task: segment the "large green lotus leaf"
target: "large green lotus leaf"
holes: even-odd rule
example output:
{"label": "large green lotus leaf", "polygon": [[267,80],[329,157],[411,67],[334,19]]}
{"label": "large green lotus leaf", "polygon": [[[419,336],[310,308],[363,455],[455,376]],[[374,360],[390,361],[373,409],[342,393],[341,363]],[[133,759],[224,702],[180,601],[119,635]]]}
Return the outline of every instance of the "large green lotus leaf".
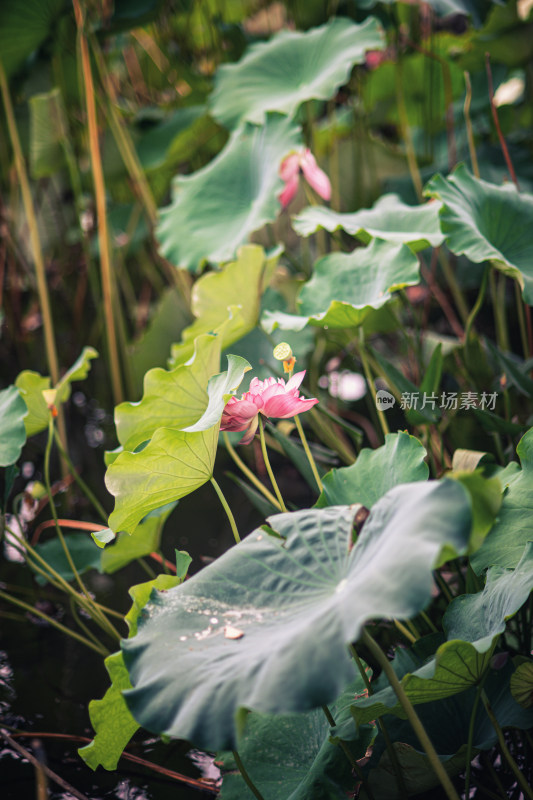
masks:
{"label": "large green lotus leaf", "polygon": [[91,360],[97,358],[99,354],[93,347],[84,347],[82,352],[75,362],[65,373],[60,379],[55,387],[57,391],[57,400],[64,403],[70,396],[72,382],[83,380],[86,378],[91,368]]}
{"label": "large green lotus leaf", "polygon": [[444,205],[440,213],[442,230],[446,237],[446,243],[453,253],[466,256],[475,263],[490,261],[495,267],[517,279],[522,289],[524,300],[533,305],[533,243],[530,233],[533,222],[533,195],[518,192],[512,183],[500,187],[472,176],[464,165],[459,165],[447,179],[437,174],[427,185],[425,193],[441,200]]}
{"label": "large green lotus leaf", "polygon": [[193,353],[194,339],[200,335],[220,329],[224,348],[228,347],[251,331],[257,324],[260,311],[261,296],[277,264],[279,250],[268,256],[259,245],[246,245],[238,249],[237,259],[225,265],[221,271],[215,271],[202,275],[196,282],[192,290],[191,309],[196,319],[194,323],[183,331],[182,341],[171,348],[171,361],[174,366],[187,361]]}
{"label": "large green lotus leaf", "polygon": [[528,369],[524,362],[520,363],[516,358],[512,358],[502,352],[487,339],[486,344],[496,363],[505,375],[506,384],[511,384],[520,392],[529,398],[533,398],[533,380],[527,376]]}
{"label": "large green lotus leaf", "polygon": [[49,377],[43,377],[39,373],[29,370],[25,370],[17,376],[15,383],[27,407],[28,412],[24,422],[27,436],[29,437],[47,428],[49,423],[50,413],[41,392],[51,388],[51,382]]}
{"label": "large green lotus leaf", "polygon": [[418,439],[404,432],[386,434],[385,444],[374,450],[363,448],[353,465],[332,470],[322,479],[323,491],[317,503],[317,507],[345,504],[360,503],[369,509],[392,487],[400,484],[427,480],[430,471],[424,460],[427,454],[425,449]]}
{"label": "large green lotus leaf", "polygon": [[[467,743],[470,721],[476,696],[476,688],[472,687],[464,693],[417,707],[417,712],[441,760],[448,760],[464,747]],[[501,727],[512,727],[527,730],[533,723],[533,711],[523,709],[513,700],[509,686],[514,667],[509,661],[501,670],[490,670],[484,684],[484,688],[493,711]],[[475,750],[488,750],[497,743],[497,735],[493,726],[482,705],[479,705],[474,726],[473,745]],[[420,744],[409,722],[392,716],[386,718],[387,730],[391,739],[397,743],[402,742],[420,752]],[[376,766],[386,748],[382,737],[378,737],[374,744],[370,767]],[[392,792],[385,797],[401,797]],[[373,787],[372,773],[370,771],[370,783]],[[463,752],[463,769],[465,762],[465,752]]]}
{"label": "large green lotus leaf", "polygon": [[[529,543],[520,562],[515,570],[505,570],[496,566],[489,570],[486,584],[482,592],[458,596],[451,602],[443,621],[448,640],[439,647],[434,658],[412,673],[406,672],[401,681],[404,689],[413,704],[426,703],[445,698],[463,691],[476,684],[488,666],[498,637],[505,629],[506,621],[520,609],[528,598],[533,585],[533,543]],[[367,722],[386,713],[404,717],[404,713],[392,688],[388,687],[367,698],[357,701],[353,708],[354,717],[358,723]]]}
{"label": "large green lotus leaf", "polygon": [[442,242],[444,237],[440,229],[439,214],[441,203],[431,202],[418,206],[407,205],[395,194],[386,194],[381,197],[371,209],[363,209],[353,213],[339,213],[326,207],[318,206],[311,206],[304,209],[292,220],[292,226],[299,235],[306,237],[314,233],[321,228],[331,232],[341,229],[367,243],[374,237],[391,242],[407,244],[415,251],[429,246],[438,247]]}
{"label": "large green lotus leaf", "polygon": [[173,503],[149,514],[137,527],[133,536],[126,534],[120,534],[110,546],[106,547],[101,554],[101,565],[104,572],[110,574],[114,573],[136,559],[146,556],[159,549],[162,530],[168,517],[175,507],[177,503]]}
{"label": "large green lotus leaf", "polygon": [[485,477],[481,468],[471,472],[463,472],[459,471],[447,474],[460,482],[470,495],[472,506],[472,515],[473,523],[469,550],[469,554],[476,552],[482,545],[487,535],[494,525],[502,503],[502,486],[498,476]]}
{"label": "large green lotus leaf", "polygon": [[190,432],[205,431],[220,421],[225,405],[241,384],[244,374],[252,368],[247,360],[239,356],[227,354],[228,369],[210,378],[207,389],[208,398],[208,405],[200,419],[183,430]]}
{"label": "large green lotus leaf", "polygon": [[366,50],[383,48],[383,40],[380,26],[376,19],[368,18],[361,26],[342,18],[337,18],[322,26],[303,33],[284,31],[273,37],[269,42],[256,44],[250,47],[239,63],[221,66],[217,72],[215,88],[209,102],[212,115],[228,128],[233,128],[245,119],[263,125],[267,111],[277,111],[293,116],[301,103],[314,98],[326,100],[334,95],[339,86],[347,82],[353,65],[364,62]]}
{"label": "large green lotus leaf", "polygon": [[371,17],[359,26],[347,19],[338,18],[306,32],[282,31],[267,42],[252,45],[238,64],[228,64],[218,68],[215,88],[209,100],[210,112],[226,127],[233,128],[245,119],[260,125],[264,123],[267,111],[277,111],[293,116],[300,104],[310,99],[329,100],[341,85],[348,81],[353,65],[364,63],[366,51],[383,49],[383,39],[381,29],[376,19]]}
{"label": "large green lotus leaf", "polygon": [[[330,741],[330,725],[321,708],[303,714],[271,715],[252,712],[247,716],[245,730],[239,741],[238,752],[252,781],[265,800],[308,800],[312,798],[327,800],[345,800],[354,783],[351,765],[342,749]],[[224,754],[222,765],[223,771],[230,769],[224,776],[220,795],[223,800],[250,800],[252,794],[238,771],[232,755]],[[355,759],[363,758],[375,734],[373,726],[361,726],[357,734],[352,720],[353,735],[350,748]],[[336,720],[339,705],[349,704],[351,698],[365,689],[360,677],[348,687],[339,700],[330,706],[330,711]]]}
{"label": "large green lotus leaf", "polygon": [[115,770],[122,752],[139,726],[131,714],[122,695],[122,691],[131,688],[128,672],[124,664],[122,652],[117,652],[107,657],[104,662],[111,680],[111,685],[101,700],[92,700],[89,704],[89,715],[96,734],[92,742],[77,751],[86,764],[94,770],[100,765],[109,770]]}
{"label": "large green lotus leaf", "polygon": [[219,369],[221,342],[220,336],[205,334],[196,339],[193,359],[191,363],[183,364],[169,371],[159,368],[152,369],[146,373],[144,380],[144,393],[141,401],[136,403],[121,403],[115,410],[115,420],[118,439],[125,449],[132,451],[140,444],[150,439],[158,428],[167,427],[182,429],[198,420],[204,412],[208,402],[207,387],[209,379]]}
{"label": "large green lotus leaf", "polygon": [[[157,169],[165,165],[172,147],[179,142],[180,137],[185,136],[193,124],[205,115],[205,106],[196,105],[177,109],[167,116],[149,127],[138,136],[135,144],[138,157],[144,170]],[[210,125],[214,125],[212,119]]]}
{"label": "large green lotus leaf", "polygon": [[[25,419],[26,432],[28,437],[48,428],[50,414],[42,392],[51,388],[51,381],[49,377],[44,377],[36,372],[27,370],[19,373],[15,383],[28,409],[28,414]],[[58,382],[55,388],[57,392],[56,403],[64,402],[69,399],[72,382],[85,379],[90,369],[90,361],[98,356],[98,352],[93,347],[85,347],[77,360]]]}
{"label": "large green lotus leaf", "polygon": [[505,628],[505,621],[515,614],[526,602],[533,587],[533,542],[529,542],[524,549],[522,557],[515,569],[506,569],[499,566],[493,566],[488,570],[484,590],[475,594],[461,595],[455,598],[449,606],[444,616],[443,622],[448,638],[460,639],[475,643],[478,649],[489,647],[493,637],[503,632]]}
{"label": "large green lotus leaf", "polygon": [[64,0],[25,0],[24,4],[17,0],[2,0],[0,7],[0,48],[1,60],[7,75],[15,73],[32,53],[37,50],[52,32],[56,21],[64,8]]}
{"label": "large green lotus leaf", "polygon": [[518,468],[515,462],[511,462],[498,476],[505,490],[501,507],[497,521],[480,548],[471,558],[471,565],[478,574],[488,567],[494,565],[509,568],[515,567],[519,562],[527,542],[533,540],[531,521],[533,517],[533,429],[530,429],[520,440],[517,449],[522,468]]}
{"label": "large green lotus leaf", "polygon": [[[107,657],[104,662],[112,683],[102,699],[89,702],[89,715],[96,735],[90,744],[77,751],[86,764],[94,770],[100,765],[109,770],[115,770],[122,752],[139,726],[132,716],[122,695],[123,691],[131,688],[129,676],[124,664],[122,651]],[[126,617],[130,636],[136,635],[139,616],[153,588],[167,590],[180,583],[185,577],[187,566],[185,572],[178,575],[159,575],[154,580],[131,587],[129,591],[133,604]]]}
{"label": "large green lotus leaf", "polygon": [[323,327],[340,328],[360,325],[372,310],[381,307],[391,299],[391,292],[419,282],[419,262],[413,252],[405,245],[374,239],[366,248],[358,248],[348,254],[335,252],[321,258],[315,263],[313,276],[303,287],[298,298],[299,315],[290,315],[277,312],[264,312],[262,327],[269,332],[277,328],[299,330],[309,323]]}
{"label": "large green lotus leaf", "polygon": [[291,151],[302,146],[300,128],[286,117],[271,116],[262,127],[247,124],[234,132],[220,154],[204,168],[189,176],[175,178],[172,204],[160,211],[160,219],[156,234],[162,255],[177,266],[196,271],[207,261],[217,264],[228,261],[235,257],[237,249],[248,240],[250,234],[276,218],[280,210],[278,196],[284,186],[278,172],[282,159]]}
{"label": "large green lotus leaf", "polygon": [[[434,351],[420,387],[412,383],[402,372],[379,353],[375,348],[371,348],[372,354],[378,363],[390,385],[390,391],[395,393],[400,402],[400,408],[404,407],[407,420],[414,425],[428,424],[430,422],[435,422],[440,418],[441,413],[436,402],[424,402],[424,392],[429,396],[437,391],[433,379],[440,379],[440,371],[442,367],[442,350],[437,346]],[[433,383],[430,388],[428,382]]]}
{"label": "large green lotus leaf", "polygon": [[218,440],[218,425],[206,431],[195,433],[188,433],[168,428],[159,428],[145,448],[135,453],[122,451],[109,467],[106,473],[106,486],[115,499],[115,508],[109,518],[109,527],[115,532],[133,533],[139,522],[150,512],[187,495],[206,483],[212,476]]}
{"label": "large green lotus leaf", "polygon": [[[402,772],[407,795],[400,790],[396,773],[397,765],[392,763],[389,751],[380,752],[379,762],[375,760],[367,779],[367,784],[374,798],[386,798],[386,800],[399,800],[426,792],[437,787],[440,783],[430,762],[425,754],[418,751],[411,745],[405,743],[402,738],[404,729],[400,728],[399,739],[393,742],[392,746],[396,757],[396,761]],[[466,748],[464,744],[456,754],[444,761],[443,766],[447,774],[452,777],[464,770]],[[358,800],[370,800],[370,796],[364,787],[360,789]],[[474,755],[478,754],[475,749]]]}
{"label": "large green lotus leaf", "polygon": [[[63,536],[69,550],[77,572],[81,574],[91,569],[97,569],[101,572],[101,552],[87,533],[73,533]],[[60,540],[56,537],[35,545],[35,549],[42,558],[58,573],[67,581],[71,581],[75,577]],[[36,580],[44,584],[45,580],[43,576],[38,575]]]}
{"label": "large green lotus leaf", "polygon": [[203,414],[197,425],[190,426],[195,430],[184,431],[173,427],[158,427],[147,444],[140,445],[133,453],[122,449],[109,465],[106,475],[106,485],[111,494],[115,496],[115,508],[109,519],[111,531],[132,533],[142,518],[149,513],[194,491],[212,477],[224,396],[241,383],[245,371],[250,368],[248,362],[237,356],[228,355],[228,371],[218,374],[206,411],[210,415],[207,420]]}
{"label": "large green lotus leaf", "polygon": [[[472,687],[464,693],[417,707],[417,712],[448,774],[453,775],[463,771],[466,765],[467,739],[476,696],[476,688]],[[438,785],[438,780],[425,754],[420,752],[420,744],[409,722],[396,717],[386,717],[387,729],[403,771],[409,796],[430,790]],[[484,687],[491,706],[500,726],[528,729],[533,722],[533,712],[522,709],[513,699],[509,687],[510,679],[513,673],[512,665],[508,662],[503,669],[489,671]],[[368,781],[375,797],[390,800],[401,800],[402,795],[396,787],[395,774],[382,737],[377,737],[369,765]],[[476,713],[473,731],[474,756],[479,750],[488,750],[496,744],[497,736],[493,726],[481,704]],[[363,789],[360,793],[361,800],[369,800]]]}
{"label": "large green lotus leaf", "polygon": [[26,440],[26,432],[24,420],[29,411],[16,386],[10,386],[0,392],[0,467],[6,467],[15,463],[19,457]]}
{"label": "large green lotus leaf", "polygon": [[[171,346],[181,338],[184,328],[191,323],[192,318],[188,307],[181,291],[178,287],[169,287],[161,293],[152,314],[147,326],[139,338],[129,345],[127,354],[130,364],[137,396],[142,396],[144,376],[151,368],[167,366]],[[191,356],[193,355],[194,339],[191,343]]]}
{"label": "large green lotus leaf", "polygon": [[54,87],[51,91],[31,96],[29,101],[30,119],[30,171],[33,178],[49,177],[60,170],[65,164],[64,142],[68,134],[66,115],[61,93],[58,87]]}
{"label": "large green lotus leaf", "polygon": [[432,569],[445,545],[463,553],[467,546],[471,524],[470,503],[461,485],[447,480],[395,487],[373,507],[355,546],[351,549],[353,521],[357,508],[342,506],[285,513],[269,518],[270,528],[259,529],[181,586],[164,594],[153,594],[137,636],[122,645],[133,688],[125,697],[135,718],[147,729],[184,738],[205,749],[235,749],[237,737],[235,717],[242,708],[269,713],[302,712],[334,700],[355,675],[347,644],[357,639],[367,619],[384,617],[409,618],[425,607],[431,598]]}

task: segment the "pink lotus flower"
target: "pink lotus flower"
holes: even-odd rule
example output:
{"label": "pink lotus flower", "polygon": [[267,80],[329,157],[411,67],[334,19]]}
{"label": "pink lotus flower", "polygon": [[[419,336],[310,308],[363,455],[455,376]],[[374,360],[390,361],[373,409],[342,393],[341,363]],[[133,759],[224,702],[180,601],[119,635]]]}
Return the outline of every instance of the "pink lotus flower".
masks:
{"label": "pink lotus flower", "polygon": [[286,184],[284,189],[279,196],[279,201],[284,209],[295,196],[298,188],[300,171],[302,172],[307,182],[317,193],[323,199],[329,201],[331,194],[331,185],[328,177],[318,166],[315,159],[310,150],[307,148],[302,151],[292,153],[283,160],[280,169],[280,176]]}
{"label": "pink lotus flower", "polygon": [[231,397],[224,409],[221,421],[221,431],[247,431],[240,444],[248,444],[253,438],[257,429],[260,413],[265,417],[287,419],[308,410],[318,402],[317,398],[304,399],[299,396],[298,389],[305,375],[305,370],[293,376],[287,383],[282,379],[271,377],[261,382],[258,378],[253,378],[250,383],[249,391],[243,394],[242,398]]}

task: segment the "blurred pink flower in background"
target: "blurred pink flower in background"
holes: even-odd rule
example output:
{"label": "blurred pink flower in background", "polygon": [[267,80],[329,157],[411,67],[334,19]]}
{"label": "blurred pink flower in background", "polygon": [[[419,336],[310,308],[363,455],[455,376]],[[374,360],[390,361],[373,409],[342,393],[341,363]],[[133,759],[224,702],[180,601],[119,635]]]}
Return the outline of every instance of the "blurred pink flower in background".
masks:
{"label": "blurred pink flower in background", "polygon": [[322,199],[329,201],[331,194],[331,185],[328,176],[318,166],[315,159],[310,150],[307,148],[302,151],[292,153],[285,158],[281,164],[280,171],[280,176],[286,184],[284,189],[279,196],[279,200],[283,208],[287,206],[297,193],[300,171],[302,172],[306,181]]}
{"label": "blurred pink flower in background", "polygon": [[247,431],[240,444],[248,444],[253,438],[257,429],[259,420],[259,413],[268,418],[289,418],[308,410],[318,403],[318,399],[314,398],[306,399],[300,397],[298,389],[305,375],[305,370],[294,375],[287,383],[282,379],[271,377],[261,382],[258,378],[253,378],[250,383],[249,391],[243,394],[242,398],[232,397],[225,406],[222,416],[220,430],[225,431]]}

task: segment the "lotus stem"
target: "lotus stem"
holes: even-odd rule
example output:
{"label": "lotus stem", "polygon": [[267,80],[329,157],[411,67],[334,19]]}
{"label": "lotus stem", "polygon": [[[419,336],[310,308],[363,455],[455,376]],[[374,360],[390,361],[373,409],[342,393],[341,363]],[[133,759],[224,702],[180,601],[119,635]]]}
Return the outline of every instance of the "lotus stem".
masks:
{"label": "lotus stem", "polygon": [[[403,710],[422,746],[435,773],[450,800],[461,800],[443,766],[434,747],[411,702],[385,654],[366,630],[363,630],[361,641],[368,649],[381,667],[394,691]],[[533,800],[533,795],[529,796]]]}
{"label": "lotus stem", "polygon": [[[363,329],[360,327],[359,334],[359,354],[368,386],[369,390],[374,393],[374,399],[375,397],[375,386],[366,352]],[[390,431],[383,411],[376,405],[375,407],[381,428],[384,441],[386,436]]]}
{"label": "lotus stem", "polygon": [[398,620],[394,618],[393,622],[397,628],[410,643],[414,644],[419,637],[415,636],[409,629]]}
{"label": "lotus stem", "polygon": [[240,773],[243,779],[249,788],[257,799],[258,800],[264,800],[262,795],[252,781],[248,773],[245,768],[240,756],[235,749],[232,753]]}
{"label": "lotus stem", "polygon": [[50,476],[50,457],[53,440],[54,420],[50,412],[47,446],[46,444],[44,463],[44,479],[50,507],[54,521],[57,534],[68,562],[70,568],[82,593],[85,597],[89,605],[93,610],[93,616],[95,620],[99,622],[100,626],[119,642],[121,636],[112,624],[99,609],[95,606],[91,597],[81,578],[72,558],[71,554],[59,525],[55,503],[51,489]]}
{"label": "lotus stem", "polygon": [[484,680],[482,680],[478,685],[473,705],[469,723],[466,756],[465,787],[464,794],[465,798],[470,798],[471,767],[474,731],[476,718]]}
{"label": "lotus stem", "polygon": [[228,518],[236,543],[239,543],[241,540],[234,517],[230,507],[219,485],[215,479],[211,476],[210,480],[223,506]]}
{"label": "lotus stem", "polygon": [[[4,105],[9,134],[14,154],[15,167],[20,185],[23,203],[29,230],[31,248],[35,269],[39,302],[43,323],[46,356],[52,384],[55,386],[59,380],[59,368],[52,315],[46,277],[46,273],[37,220],[26,169],[7,80],[3,65],[0,60],[0,88]],[[67,448],[66,428],[62,408],[58,407],[58,423],[59,433],[65,452]]]}
{"label": "lotus stem", "polygon": [[310,449],[303,427],[300,420],[299,415],[295,415],[294,420],[308,460],[319,491],[322,492],[323,488],[322,482],[319,475],[315,460]]}
{"label": "lotus stem", "polygon": [[[390,738],[384,721],[378,717],[376,721],[385,743],[386,749],[390,759],[402,800],[408,800],[408,793],[403,774],[396,751]],[[374,692],[372,685],[361,661],[354,645],[350,645],[349,649],[368,692],[370,697]]]}
{"label": "lotus stem", "polygon": [[64,449],[60,438],[54,428],[54,437],[59,450],[66,462],[70,472],[78,485],[87,498],[91,503],[107,527],[108,516],[104,508],[79,474],[65,449]]}
{"label": "lotus stem", "polygon": [[71,630],[40,610],[22,600],[14,597],[0,589],[0,597],[12,604],[24,609],[28,612],[43,619],[52,626],[69,636],[86,645],[86,646],[104,656],[109,653],[102,645],[98,645],[81,635]]}
{"label": "lotus stem", "polygon": [[286,512],[287,510],[270,464],[265,441],[264,427],[261,415],[259,415],[259,427],[261,448],[265,465],[280,507],[283,512]]}
{"label": "lotus stem", "polygon": [[468,144],[473,173],[476,178],[480,178],[479,166],[475,146],[472,124],[470,114],[470,109],[472,97],[472,90],[469,71],[465,71],[464,74],[466,90],[464,106],[464,113],[466,128]]}
{"label": "lotus stem", "polygon": [[[369,800],[376,800],[371,789],[357,762],[349,748],[346,742],[341,739],[336,744],[341,747],[347,759],[367,793]],[[335,721],[327,705],[323,704],[321,707],[328,722],[331,727],[335,727]]]}
{"label": "lotus stem", "polygon": [[503,732],[493,711],[486,693],[482,687],[481,692],[481,698],[488,716],[496,733],[501,750],[503,755],[516,778],[526,797],[533,800],[533,792],[532,788],[527,782],[525,778],[512,756],[507,746]]}
{"label": "lotus stem", "polygon": [[274,496],[255,475],[247,466],[234,449],[228,435],[225,431],[223,432],[224,444],[230,456],[243,473],[250,481],[265,497],[269,502],[279,510],[282,510],[278,501]]}

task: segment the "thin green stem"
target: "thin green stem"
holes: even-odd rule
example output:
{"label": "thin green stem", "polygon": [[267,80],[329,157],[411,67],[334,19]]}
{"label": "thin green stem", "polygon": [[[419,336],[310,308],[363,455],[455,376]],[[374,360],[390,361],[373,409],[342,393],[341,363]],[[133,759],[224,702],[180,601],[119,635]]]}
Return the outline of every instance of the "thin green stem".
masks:
{"label": "thin green stem", "polygon": [[[19,551],[26,559],[33,570],[40,574],[53,586],[63,591],[90,614],[94,621],[108,633],[108,627],[103,627],[100,621],[100,616],[96,618],[94,612],[94,607],[100,611],[114,616],[123,621],[123,615],[93,600],[87,601],[86,597],[80,594],[58,573],[43,559],[31,545],[10,528],[6,528],[12,538],[17,542]],[[120,636],[117,631],[115,638],[120,639]],[[40,567],[40,563],[44,568]]]}
{"label": "thin green stem", "polygon": [[397,107],[399,116],[402,135],[404,142],[406,155],[410,176],[418,198],[420,203],[423,198],[423,186],[417,162],[407,111],[404,93],[403,80],[402,57],[399,55],[396,66],[395,74],[396,80],[396,89]]}
{"label": "thin green stem", "polygon": [[533,790],[526,780],[515,761],[507,746],[503,732],[492,709],[489,699],[483,687],[481,690],[481,696],[485,709],[497,736],[501,751],[509,766],[516,778],[526,797],[533,800]]}
{"label": "thin green stem", "polygon": [[415,635],[404,625],[396,619],[393,619],[394,623],[397,628],[410,643],[415,643],[419,637]]}
{"label": "thin green stem", "polygon": [[507,332],[505,326],[505,321],[499,301],[498,285],[495,270],[490,270],[489,275],[489,281],[494,318],[494,323],[496,334],[496,339],[498,347],[502,350],[506,350],[508,349],[505,345],[507,338]]}
{"label": "thin green stem", "polygon": [[237,766],[243,779],[249,788],[257,799],[258,800],[265,800],[261,794],[251,779],[245,768],[243,763],[237,751],[233,750],[233,756]]}
{"label": "thin green stem", "polygon": [[480,178],[479,166],[476,152],[472,124],[470,114],[470,109],[472,97],[472,90],[469,72],[465,70],[464,74],[466,90],[464,106],[464,113],[466,128],[468,144],[473,173],[476,178]]}
{"label": "thin green stem", "polygon": [[236,524],[233,514],[229,505],[219,485],[212,476],[210,480],[222,504],[227,515],[236,543],[239,543],[241,540]]}
{"label": "thin green stem", "polygon": [[465,328],[465,353],[467,365],[471,364],[471,332],[476,318],[482,306],[485,295],[490,269],[490,266],[487,265],[484,270],[481,285],[474,305],[468,317]]}
{"label": "thin green stem", "polygon": [[70,599],[70,606],[72,615],[76,623],[86,635],[88,639],[92,641],[102,649],[104,655],[106,656],[110,654],[109,650],[103,646],[97,637],[85,624],[81,619],[76,608],[75,600],[72,596]]}
{"label": "thin green stem", "polygon": [[137,561],[140,566],[144,570],[151,580],[155,579],[156,578],[156,574],[146,561],[146,560],[142,558],[138,558]]}
{"label": "thin green stem", "polygon": [[151,190],[128,132],[118,114],[114,103],[116,102],[115,93],[96,36],[90,35],[90,44],[100,78],[106,90],[106,95],[108,114],[108,119],[114,137],[125,166],[129,173],[133,184],[139,195],[151,224],[155,225],[157,217],[157,207]]}
{"label": "thin green stem", "polygon": [[52,445],[54,438],[54,422],[52,414],[50,413],[48,436],[45,452],[44,463],[44,475],[45,485],[48,497],[50,509],[54,520],[56,531],[70,568],[79,587],[82,593],[85,597],[90,607],[94,609],[93,615],[95,621],[99,620],[100,626],[118,640],[121,638],[119,633],[108,619],[95,605],[76,567],[60,527],[54,499],[51,489],[50,474],[50,458]]}
{"label": "thin green stem", "polygon": [[259,415],[259,427],[261,448],[266,468],[279,504],[282,511],[286,512],[287,510],[281,494],[269,461],[265,440],[264,427],[261,415]]}
{"label": "thin green stem", "polygon": [[108,651],[101,645],[98,645],[81,635],[61,624],[45,613],[25,602],[12,596],[4,591],[0,590],[0,597],[12,604],[24,609],[32,614],[45,620],[52,626],[69,636],[84,644],[91,649],[97,652],[101,655],[107,655]]}
{"label": "thin green stem", "polygon": [[[359,353],[368,387],[373,394],[372,401],[375,397],[375,386],[369,363],[367,356],[364,340],[364,333],[362,328],[360,328],[359,337]],[[384,439],[390,431],[383,411],[376,404],[376,410]]]}
{"label": "thin green stem", "polygon": [[421,617],[426,623],[432,632],[437,633],[438,631],[437,627],[434,624],[426,612],[423,611],[419,613]]}
{"label": "thin green stem", "polygon": [[282,510],[280,505],[275,497],[254,474],[240,457],[234,449],[228,436],[227,432],[223,432],[224,444],[230,456],[234,462],[255,487],[262,493],[269,502],[281,511]]}
{"label": "thin green stem", "polygon": [[[54,387],[59,380],[59,365],[55,340],[53,320],[46,278],[46,272],[37,219],[16,122],[7,79],[2,63],[0,61],[0,86],[6,117],[9,135],[14,155],[15,168],[20,186],[29,232],[31,249],[34,263],[38,294],[43,324],[46,356],[52,384]],[[65,450],[67,448],[66,431],[62,407],[58,408],[58,426]]]}
{"label": "thin green stem", "polygon": [[520,287],[518,281],[514,281],[515,300],[516,304],[520,333],[522,348],[525,360],[530,357],[530,353],[526,323],[526,319],[524,311],[524,303],[521,294]]}
{"label": "thin green stem", "polygon": [[327,705],[323,704],[325,705],[322,705],[322,709],[330,726],[335,728],[335,721]]}
{"label": "thin green stem", "polygon": [[465,785],[464,795],[466,799],[470,797],[471,766],[473,746],[473,741],[477,711],[481,697],[481,693],[483,688],[484,678],[478,683],[469,723],[467,743],[466,758]]}
{"label": "thin green stem", "polygon": [[489,773],[494,785],[499,791],[499,798],[503,798],[503,800],[507,800],[508,794],[506,790],[502,784],[498,775],[495,770],[487,753],[483,752],[481,756],[488,773]]}
{"label": "thin green stem", "polygon": [[[343,751],[350,765],[357,775],[367,793],[370,800],[376,800],[368,783],[347,743],[341,739],[338,739],[337,744]],[[321,707],[328,722],[331,727],[335,727],[335,721],[327,705],[323,704]]]}
{"label": "thin green stem", "polygon": [[453,296],[457,309],[462,320],[463,325],[466,325],[469,314],[468,306],[465,299],[463,292],[458,282],[449,260],[440,246],[437,250],[437,257],[447,283]]}
{"label": "thin green stem", "polygon": [[54,427],[54,435],[56,443],[61,454],[64,458],[72,475],[73,478],[87,498],[92,504],[95,509],[104,523],[107,524],[108,516],[105,510],[101,504],[78,473],[73,463],[68,454],[63,447],[61,440]]}
{"label": "thin green stem", "polygon": [[295,415],[294,420],[307,457],[317,485],[319,492],[322,492],[323,487],[314,458],[311,451],[302,425],[298,415]]}
{"label": "thin green stem", "polygon": [[367,631],[363,630],[361,641],[368,649],[381,667],[394,691],[403,710],[421,744],[436,775],[450,800],[460,800],[456,791],[438,756],[432,743],[414,708],[389,661],[381,649]]}
{"label": "thin green stem", "polygon": [[59,381],[59,370],[50,303],[46,279],[46,274],[37,221],[23,155],[7,80],[3,66],[0,61],[0,85],[6,116],[9,134],[14,154],[15,166],[19,182],[30,235],[30,240],[34,262],[45,337],[45,343],[48,365],[53,386]]}
{"label": "thin green stem", "polygon": [[[321,441],[335,451],[346,465],[350,465],[354,463],[356,454],[342,434],[343,430],[362,440],[361,431],[324,407],[323,404],[313,408],[309,412],[309,417],[311,425],[315,431],[320,435]],[[337,430],[332,426],[337,425]]]}
{"label": "thin green stem", "polygon": [[[385,722],[380,717],[376,721],[385,743],[386,749],[388,754],[396,777],[397,785],[403,800],[407,800],[408,794],[402,770],[394,747],[387,730]],[[349,649],[368,692],[369,696],[374,693],[373,687],[355,648],[353,644],[349,644]]]}
{"label": "thin green stem", "polygon": [[67,545],[59,524],[55,503],[51,489],[50,472],[50,458],[52,446],[54,439],[54,422],[52,414],[50,412],[49,417],[48,437],[45,450],[44,463],[44,479],[50,507],[54,521],[57,534],[60,541],[70,568],[80,589],[90,603],[92,603],[92,599],[79,574]]}
{"label": "thin green stem", "polygon": [[[18,544],[17,549],[26,560],[33,570],[44,577],[51,585],[63,591],[68,595],[92,616],[92,611],[93,605],[97,606],[101,610],[114,615],[122,620],[124,616],[93,601],[90,604],[85,597],[81,595],[68,584],[61,575],[54,570],[34,549],[29,543],[21,538],[10,528],[6,528],[10,535]],[[45,569],[38,565],[43,564]]]}
{"label": "thin green stem", "polygon": [[434,577],[436,582],[448,601],[449,602],[453,601],[453,596],[450,591],[448,586],[438,571],[439,570],[434,570]]}
{"label": "thin green stem", "polygon": [[63,577],[52,568],[34,549],[31,545],[10,528],[6,528],[10,535],[18,544],[19,552],[30,562],[29,554],[33,562],[37,561],[39,564],[44,565],[44,570],[35,563],[31,562],[31,567],[45,578],[53,585],[71,595],[77,600],[77,602],[88,610],[93,606],[87,602],[86,598],[78,594]]}

